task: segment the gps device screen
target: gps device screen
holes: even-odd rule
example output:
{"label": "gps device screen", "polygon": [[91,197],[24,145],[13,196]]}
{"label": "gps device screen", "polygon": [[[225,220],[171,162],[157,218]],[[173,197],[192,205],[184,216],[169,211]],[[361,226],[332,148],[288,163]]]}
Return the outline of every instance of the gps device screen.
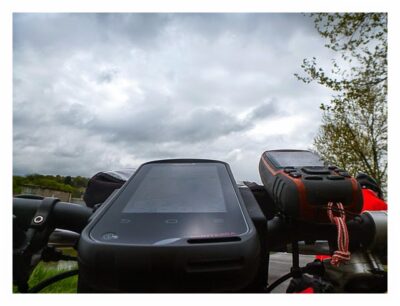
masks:
{"label": "gps device screen", "polygon": [[277,168],[291,167],[324,166],[324,163],[317,155],[307,151],[271,151],[267,152],[268,156]]}
{"label": "gps device screen", "polygon": [[225,200],[218,172],[217,165],[204,165],[200,167],[194,164],[177,164],[172,166],[169,164],[155,164],[147,173],[123,210],[122,213],[213,213],[226,212],[226,207]]}
{"label": "gps device screen", "polygon": [[183,238],[212,237],[239,235],[247,232],[249,228],[242,209],[243,203],[232,174],[227,164],[222,162],[203,160],[169,160],[150,162],[142,165],[107,205],[102,214],[91,230],[90,234],[93,239],[110,243],[139,244],[159,244]]}

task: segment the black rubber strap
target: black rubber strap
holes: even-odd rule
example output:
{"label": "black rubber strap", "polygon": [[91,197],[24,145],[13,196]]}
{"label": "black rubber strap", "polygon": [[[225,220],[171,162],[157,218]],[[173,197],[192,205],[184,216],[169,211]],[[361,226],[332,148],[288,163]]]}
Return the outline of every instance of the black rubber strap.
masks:
{"label": "black rubber strap", "polygon": [[33,218],[32,218],[30,227],[32,228],[39,229],[43,228],[47,223],[49,215],[50,215],[56,203],[60,201],[58,198],[47,197],[42,200],[42,201],[37,210]]}

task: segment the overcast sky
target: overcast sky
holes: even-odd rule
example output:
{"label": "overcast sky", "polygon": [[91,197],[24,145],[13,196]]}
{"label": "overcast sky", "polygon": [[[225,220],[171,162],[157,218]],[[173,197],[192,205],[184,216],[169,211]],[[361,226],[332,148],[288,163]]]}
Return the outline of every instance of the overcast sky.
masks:
{"label": "overcast sky", "polygon": [[330,92],[317,84],[305,84],[294,78],[294,73],[301,72],[300,66],[304,58],[317,57],[322,64],[328,65],[334,56],[324,45],[324,41],[315,30],[311,18],[299,14],[79,14],[14,14],[13,37],[14,50],[13,157],[14,174],[27,174],[32,173],[91,176],[98,171],[125,168],[137,168],[142,162],[167,158],[211,158],[225,161],[230,164],[237,180],[253,180],[259,182],[258,163],[261,153],[267,149],[290,148],[310,148],[321,119],[320,103],[329,101]]}

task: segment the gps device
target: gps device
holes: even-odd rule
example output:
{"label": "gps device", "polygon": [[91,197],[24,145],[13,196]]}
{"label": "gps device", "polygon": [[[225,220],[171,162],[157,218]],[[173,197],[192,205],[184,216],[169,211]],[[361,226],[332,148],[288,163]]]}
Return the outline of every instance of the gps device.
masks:
{"label": "gps device", "polygon": [[79,273],[78,290],[89,293],[92,287],[107,292],[174,292],[229,291],[244,288],[253,280],[259,264],[260,248],[256,231],[243,202],[228,164],[219,161],[207,160],[180,159],[156,161],[143,164],[118,192],[113,194],[94,215],[92,220],[82,233],[78,246],[79,256]]}
{"label": "gps device", "polygon": [[[346,212],[357,214],[361,212],[363,199],[360,184],[346,171],[334,166],[326,166],[317,154],[304,150],[271,150],[263,153],[260,160],[259,167],[260,176],[265,188],[272,198],[277,207],[283,214],[300,220],[318,222],[329,222],[326,211],[328,202],[341,202]],[[353,216],[349,213],[348,217]]]}

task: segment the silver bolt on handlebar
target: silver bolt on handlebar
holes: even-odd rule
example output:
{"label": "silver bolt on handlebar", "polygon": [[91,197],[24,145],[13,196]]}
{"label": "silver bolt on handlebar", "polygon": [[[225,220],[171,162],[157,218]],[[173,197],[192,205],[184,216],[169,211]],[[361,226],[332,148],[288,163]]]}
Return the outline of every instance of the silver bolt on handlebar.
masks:
{"label": "silver bolt on handlebar", "polygon": [[44,219],[43,216],[39,215],[40,216],[36,216],[33,221],[35,224],[39,224],[43,222]]}

